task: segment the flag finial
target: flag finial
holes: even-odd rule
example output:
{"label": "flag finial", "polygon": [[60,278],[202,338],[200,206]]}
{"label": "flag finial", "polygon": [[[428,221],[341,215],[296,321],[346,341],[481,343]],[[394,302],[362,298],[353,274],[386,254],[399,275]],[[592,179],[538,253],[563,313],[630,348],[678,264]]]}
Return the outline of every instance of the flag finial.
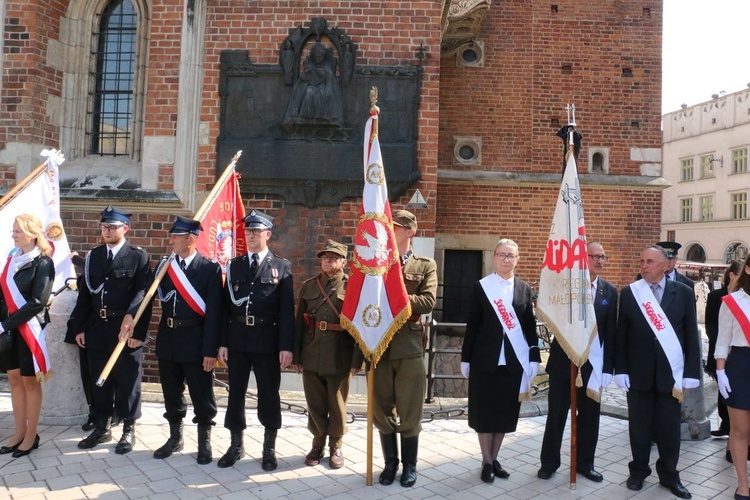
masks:
{"label": "flag finial", "polygon": [[370,101],[371,103],[370,114],[379,114],[379,109],[376,104],[377,103],[378,95],[378,91],[377,87],[372,86],[370,92]]}

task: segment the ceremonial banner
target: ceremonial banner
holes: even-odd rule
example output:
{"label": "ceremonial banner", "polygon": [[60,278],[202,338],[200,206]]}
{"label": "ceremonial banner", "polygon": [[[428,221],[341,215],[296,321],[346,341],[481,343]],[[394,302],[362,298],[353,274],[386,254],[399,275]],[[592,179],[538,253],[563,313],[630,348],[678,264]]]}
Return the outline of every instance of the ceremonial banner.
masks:
{"label": "ceremonial banner", "polygon": [[199,252],[206,257],[219,263],[224,273],[229,260],[236,256],[245,252],[245,243],[243,225],[245,214],[241,198],[238,182],[240,175],[234,171],[234,164],[230,164],[231,172],[219,180],[224,184],[215,186],[212,193],[216,197],[209,202],[202,220],[203,231],[199,234],[196,247]]}
{"label": "ceremonial banner", "polygon": [[341,316],[341,324],[354,338],[365,356],[375,365],[386,349],[393,336],[411,315],[411,308],[402,275],[400,260],[393,230],[392,216],[388,200],[386,180],[377,133],[378,110],[374,105],[365,129],[364,160],[364,183],[363,198],[354,241],[354,251],[351,266],[351,270]]}
{"label": "ceremonial banner", "polygon": [[543,320],[567,355],[576,366],[580,367],[588,359],[590,344],[597,334],[597,327],[591,292],[584,218],[575,159],[571,153],[564,174],[546,248],[542,267],[536,313]]}
{"label": "ceremonial banner", "polygon": [[64,162],[64,158],[57,150],[45,150],[40,153],[48,159],[19,183],[13,192],[5,196],[0,207],[0,227],[8,231],[0,237],[0,258],[3,263],[15,246],[10,234],[15,217],[21,214],[32,214],[39,218],[48,240],[53,250],[51,257],[55,265],[55,280],[52,288],[56,290],[63,287],[66,279],[76,276],[70,257],[70,249],[60,216],[59,165]]}

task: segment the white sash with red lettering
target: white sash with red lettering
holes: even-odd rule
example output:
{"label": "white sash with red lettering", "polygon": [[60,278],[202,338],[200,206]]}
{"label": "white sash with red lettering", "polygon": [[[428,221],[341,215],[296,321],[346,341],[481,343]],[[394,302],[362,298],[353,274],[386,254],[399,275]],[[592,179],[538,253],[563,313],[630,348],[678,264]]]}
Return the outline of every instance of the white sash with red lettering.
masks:
{"label": "white sash with red lettering", "polygon": [[682,403],[682,382],[684,367],[684,355],[675,331],[655,297],[646,280],[642,279],[629,285],[637,304],[667,357],[670,365],[674,381],[673,396]]}
{"label": "white sash with red lettering", "polygon": [[[36,377],[39,381],[44,381],[52,374],[49,356],[46,343],[46,327],[42,328],[36,317],[32,317],[27,323],[20,325],[18,329],[31,352],[33,360]],[[20,292],[13,278],[16,271],[12,262],[19,249],[15,248],[9,256],[0,278],[0,283],[6,302],[9,315],[13,314],[26,304],[26,301]],[[26,260],[34,255],[29,253]],[[37,256],[40,250],[35,249]]]}
{"label": "white sash with red lettering", "polygon": [[[206,316],[206,306],[205,302],[195,289],[183,271],[173,258],[167,272],[175,288],[164,296],[159,286],[159,298],[164,302],[170,300],[175,294],[175,290],[180,296],[189,306],[193,311],[202,316]],[[164,261],[159,266],[160,269]]]}
{"label": "white sash with red lettering", "polygon": [[500,278],[497,274],[493,273],[480,280],[480,283],[491,304],[503,328],[505,334],[508,338],[519,361],[523,369],[523,374],[521,380],[519,391],[519,401],[526,401],[530,400],[531,381],[533,376],[529,361],[529,347],[517,317],[511,303],[506,304],[500,292]]}

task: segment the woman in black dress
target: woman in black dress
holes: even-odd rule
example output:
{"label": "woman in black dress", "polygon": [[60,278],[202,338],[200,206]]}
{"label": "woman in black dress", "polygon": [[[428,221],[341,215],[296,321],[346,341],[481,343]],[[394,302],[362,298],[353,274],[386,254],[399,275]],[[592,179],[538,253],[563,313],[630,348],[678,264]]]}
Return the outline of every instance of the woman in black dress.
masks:
{"label": "woman in black dress", "polygon": [[469,380],[469,426],[477,432],[482,456],[481,480],[492,483],[494,477],[507,478],[510,474],[503,469],[496,459],[505,434],[516,430],[520,409],[520,401],[528,399],[531,379],[536,375],[540,360],[530,286],[513,275],[519,256],[518,245],[510,239],[500,239],[495,248],[493,258],[495,272],[479,281],[474,287],[462,351],[461,371]]}
{"label": "woman in black dress", "polygon": [[[47,375],[46,369],[38,371],[29,345],[30,341],[38,356],[41,349],[34,339],[33,328],[43,329],[49,322],[49,315],[46,306],[50,297],[55,274],[54,264],[49,255],[52,250],[43,232],[41,222],[35,216],[26,214],[15,217],[12,232],[15,248],[3,266],[2,283],[0,290],[0,331],[11,331],[13,343],[9,350],[0,354],[0,369],[7,372],[11,393],[15,430],[5,446],[0,447],[0,454],[12,453],[14,458],[27,455],[39,446],[37,428],[42,402],[42,390],[40,381]],[[21,302],[10,287],[16,288],[25,303]],[[32,322],[38,322],[34,327],[30,326]]]}

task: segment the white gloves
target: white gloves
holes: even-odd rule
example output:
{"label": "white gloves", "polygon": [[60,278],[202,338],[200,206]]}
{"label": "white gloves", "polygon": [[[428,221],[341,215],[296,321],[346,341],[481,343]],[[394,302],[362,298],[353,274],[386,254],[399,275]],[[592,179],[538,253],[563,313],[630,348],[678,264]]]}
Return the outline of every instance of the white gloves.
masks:
{"label": "white gloves", "polygon": [[602,373],[601,385],[603,389],[610,385],[613,379],[613,375],[609,373]]}
{"label": "white gloves", "polygon": [[684,378],[683,377],[682,382],[683,389],[691,389],[699,387],[700,383],[699,379],[689,378]]}
{"label": "white gloves", "polygon": [[535,377],[539,372],[539,367],[540,363],[538,362],[529,362],[531,377]]}
{"label": "white gloves", "polygon": [[727,399],[732,390],[730,386],[728,378],[724,369],[720,370],[716,370],[717,382],[718,388],[720,393],[724,399]]}
{"label": "white gloves", "polygon": [[615,385],[621,389],[623,389],[627,392],[630,387],[630,379],[629,374],[616,374],[614,377]]}
{"label": "white gloves", "polygon": [[461,362],[461,372],[463,376],[467,379],[469,378],[470,368],[470,363],[468,362]]}

